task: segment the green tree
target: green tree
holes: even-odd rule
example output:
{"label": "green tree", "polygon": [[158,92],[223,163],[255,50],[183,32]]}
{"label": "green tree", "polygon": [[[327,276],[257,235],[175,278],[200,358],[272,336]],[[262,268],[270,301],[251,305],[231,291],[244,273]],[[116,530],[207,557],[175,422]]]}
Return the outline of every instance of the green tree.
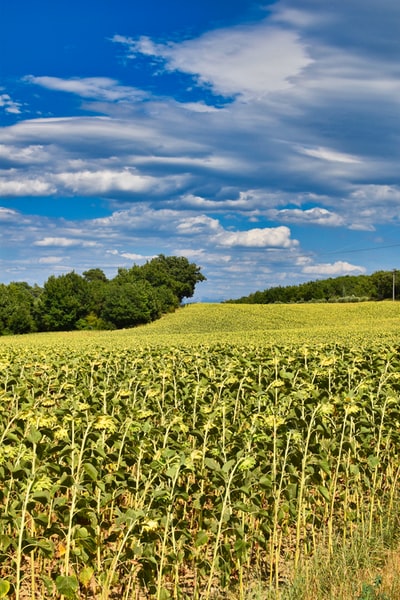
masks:
{"label": "green tree", "polygon": [[133,283],[140,281],[147,281],[156,291],[161,301],[162,312],[166,312],[177,307],[182,302],[183,298],[189,298],[193,296],[196,284],[206,279],[196,264],[190,262],[184,257],[177,257],[175,256],[167,257],[162,254],[148,261],[143,266],[133,265],[130,269],[120,268],[117,275],[114,280],[120,284]]}
{"label": "green tree", "polygon": [[108,280],[102,269],[98,268],[92,268],[82,273],[83,278],[89,283],[96,282],[100,281],[106,283]]}
{"label": "green tree", "polygon": [[36,325],[34,316],[35,304],[35,290],[24,282],[12,282],[8,285],[0,284],[0,333],[5,334],[9,333],[18,334],[32,332],[36,330]]}
{"label": "green tree", "polygon": [[179,257],[173,256],[167,257],[161,254],[148,262],[141,268],[145,279],[155,287],[159,287],[164,285],[170,288],[180,303],[182,302],[183,298],[189,298],[193,296],[195,290],[196,284],[206,280],[206,277],[201,273],[200,268],[195,263],[191,263],[184,257]]}
{"label": "green tree", "polygon": [[168,312],[173,312],[179,305],[179,301],[171,289],[171,288],[166,285],[161,285],[161,286],[153,288],[155,296],[156,297],[161,314],[164,314]]}
{"label": "green tree", "polygon": [[114,280],[108,285],[101,315],[102,319],[113,324],[118,328],[131,327],[141,324],[147,323],[157,318],[160,314],[159,305],[154,291],[148,282],[144,281],[139,281],[132,283],[126,283],[122,284]]}
{"label": "green tree", "polygon": [[[306,302],[315,300],[319,301],[359,299],[383,299],[392,297],[393,289],[393,271],[379,271],[369,275],[347,275],[302,283],[298,285],[284,286],[279,286],[268,288],[262,292],[255,292],[246,297],[242,297],[236,300],[229,300],[229,302],[238,303]],[[396,290],[396,298],[400,295]]]}
{"label": "green tree", "polygon": [[[103,308],[108,283],[109,283],[107,278],[103,271],[99,268],[96,268],[83,272],[82,276],[87,283],[88,293],[88,312],[91,316],[92,322],[94,317],[99,318]],[[99,321],[99,326],[102,324]]]}
{"label": "green tree", "polygon": [[379,300],[385,299],[392,298],[393,294],[393,272],[387,271],[377,271],[371,275],[372,282],[375,288],[375,298]]}
{"label": "green tree", "polygon": [[53,275],[48,278],[44,285],[42,294],[39,299],[38,308],[41,328],[47,331],[54,331],[71,330],[75,329],[78,321],[89,313],[89,302],[90,298],[89,294],[88,283],[84,278],[74,272],[71,272],[57,277]]}

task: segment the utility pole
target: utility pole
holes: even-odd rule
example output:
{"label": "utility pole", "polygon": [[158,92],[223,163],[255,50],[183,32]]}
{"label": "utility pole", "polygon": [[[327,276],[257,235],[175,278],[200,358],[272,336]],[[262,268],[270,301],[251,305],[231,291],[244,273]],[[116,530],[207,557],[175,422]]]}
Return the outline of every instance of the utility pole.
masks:
{"label": "utility pole", "polygon": [[395,301],[396,293],[396,269],[393,269],[393,278],[392,295],[392,300]]}

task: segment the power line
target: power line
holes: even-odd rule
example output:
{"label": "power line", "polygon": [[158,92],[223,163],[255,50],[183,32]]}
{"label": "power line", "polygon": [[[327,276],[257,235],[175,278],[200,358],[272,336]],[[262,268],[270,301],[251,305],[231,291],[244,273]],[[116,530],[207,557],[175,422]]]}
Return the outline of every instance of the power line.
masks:
{"label": "power line", "polygon": [[400,247],[400,243],[396,243],[398,244],[392,244],[390,245],[370,247],[357,249],[349,250],[339,250],[333,251],[326,253],[322,253],[319,255],[337,254],[341,254],[354,253],[368,251],[378,250],[391,248],[396,247]]}

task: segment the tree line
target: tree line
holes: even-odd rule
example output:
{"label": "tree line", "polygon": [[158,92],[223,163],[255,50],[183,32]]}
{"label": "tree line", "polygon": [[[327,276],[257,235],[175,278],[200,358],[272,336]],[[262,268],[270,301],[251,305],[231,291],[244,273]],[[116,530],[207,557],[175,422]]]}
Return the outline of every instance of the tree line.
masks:
{"label": "tree line", "polygon": [[48,331],[63,331],[81,329],[111,329],[131,327],[147,323],[159,318],[165,313],[174,311],[181,303],[183,299],[192,297],[197,283],[206,279],[197,265],[188,261],[185,257],[165,256],[161,254],[141,266],[134,265],[130,268],[119,268],[116,276],[109,280],[100,268],[93,268],[80,275],[74,271],[57,276],[51,275],[41,288],[37,285],[31,286],[25,282],[13,282],[9,284],[0,284],[0,335]]}
{"label": "tree line", "polygon": [[[281,303],[322,302],[352,302],[370,300],[381,300],[393,298],[393,271],[378,271],[370,275],[363,275],[353,276],[349,275],[332,278],[311,281],[295,285],[271,287],[262,291],[257,291],[247,296],[226,301],[229,303],[258,304]],[[395,296],[398,300],[400,296],[400,290],[395,289]]]}

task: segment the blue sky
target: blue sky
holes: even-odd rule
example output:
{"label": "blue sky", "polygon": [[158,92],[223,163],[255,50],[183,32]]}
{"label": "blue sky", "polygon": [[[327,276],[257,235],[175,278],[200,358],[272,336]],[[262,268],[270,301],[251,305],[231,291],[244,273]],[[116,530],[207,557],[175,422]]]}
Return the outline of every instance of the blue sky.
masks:
{"label": "blue sky", "polygon": [[5,2],[0,16],[0,280],[43,284],[49,275],[100,267],[112,278],[119,268],[145,262],[157,254],[181,255],[201,266],[208,280],[198,286],[194,300],[219,300],[238,297],[264,288],[347,274],[360,274],[399,267],[400,153],[400,5],[397,0],[361,1],[280,0],[267,2],[247,0],[146,0],[62,0]]}

